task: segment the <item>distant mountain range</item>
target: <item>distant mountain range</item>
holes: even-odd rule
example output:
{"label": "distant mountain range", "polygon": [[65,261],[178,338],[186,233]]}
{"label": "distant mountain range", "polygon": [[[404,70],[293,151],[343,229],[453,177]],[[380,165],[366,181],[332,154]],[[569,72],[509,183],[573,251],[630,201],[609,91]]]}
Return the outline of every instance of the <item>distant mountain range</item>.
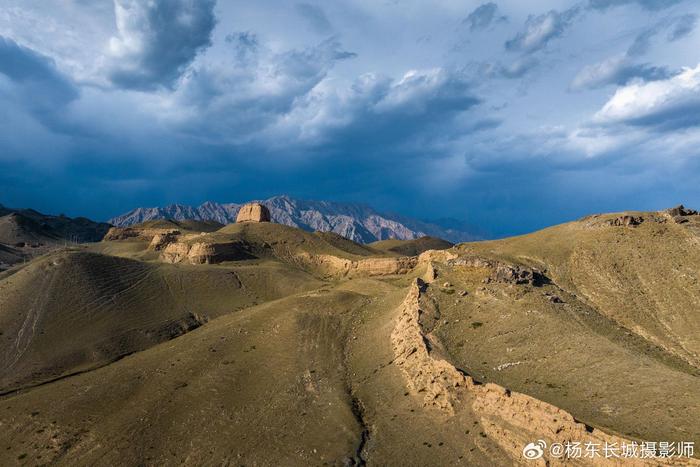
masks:
{"label": "distant mountain range", "polygon": [[[425,236],[438,237],[455,243],[478,239],[476,235],[469,231],[455,227],[455,223],[452,219],[449,226],[417,220],[402,216],[379,213],[370,207],[363,204],[300,200],[285,196],[277,196],[260,201],[269,208],[273,222],[279,223],[312,231],[331,231],[360,243],[369,243],[380,240],[393,239],[410,240]],[[114,226],[125,227],[150,220],[161,219],[214,221],[224,224],[233,223],[242,204],[206,202],[198,207],[174,204],[164,207],[138,208],[109,220]]]}

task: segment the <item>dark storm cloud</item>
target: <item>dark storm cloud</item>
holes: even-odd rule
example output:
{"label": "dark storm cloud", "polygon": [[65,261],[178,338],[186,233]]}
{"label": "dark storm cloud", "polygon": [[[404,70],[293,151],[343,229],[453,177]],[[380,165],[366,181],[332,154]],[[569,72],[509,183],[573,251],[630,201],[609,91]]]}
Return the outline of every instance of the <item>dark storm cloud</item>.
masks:
{"label": "dark storm cloud", "polygon": [[489,2],[479,6],[474,10],[463,20],[463,24],[468,25],[470,30],[473,31],[482,30],[487,28],[493,24],[499,22],[503,22],[507,20],[505,16],[499,15],[499,12],[497,4],[493,2]]}
{"label": "dark storm cloud", "polygon": [[183,79],[175,94],[176,101],[184,108],[192,110],[192,118],[185,120],[179,128],[183,131],[197,135],[206,140],[237,142],[254,139],[290,111],[297,100],[303,98],[324,79],[337,62],[355,58],[355,53],[345,50],[336,38],[331,38],[311,47],[274,52],[259,43],[255,35],[247,32],[228,35],[227,41],[236,52],[230,62],[195,66]]}
{"label": "dark storm cloud", "polygon": [[[668,195],[657,174],[669,167],[667,180],[682,181],[683,194],[700,199],[697,184],[684,170],[697,177],[697,165],[682,164],[696,155],[700,131],[697,76],[691,73],[684,82],[665,66],[696,65],[688,44],[672,43],[694,32],[696,7],[689,1],[670,12],[653,13],[676,2],[569,0],[553,11],[535,9],[526,22],[506,23],[504,14],[520,14],[523,2],[481,0],[454,31],[455,2],[389,2],[324,2],[304,0],[289,2],[219,2],[214,16],[214,0],[116,0],[117,33],[112,33],[114,14],[111,2],[58,1],[28,2],[26,19],[0,14],[0,29],[56,60],[6,40],[0,43],[0,121],[0,168],[1,203],[105,219],[139,205],[240,201],[283,193],[301,197],[363,201],[408,215],[465,217],[497,235],[522,232],[597,211],[645,208]],[[614,88],[579,94],[566,92],[615,85],[622,94],[602,108]],[[621,16],[614,30],[604,29],[603,14]],[[82,31],[72,17],[96,20]],[[619,49],[634,42],[629,56]],[[68,9],[83,2],[85,10]],[[456,39],[461,48],[447,49]]]}
{"label": "dark storm cloud", "polygon": [[580,11],[579,7],[573,7],[562,12],[552,10],[544,14],[536,16],[530,15],[525,24],[525,28],[505,43],[506,49],[510,51],[518,51],[528,53],[535,52],[543,48],[551,41],[562,36],[566,30],[572,23],[575,18],[579,15]]}
{"label": "dark storm cloud", "polygon": [[[346,90],[315,91],[301,101],[288,118],[303,127],[307,151],[319,154],[324,159],[340,164],[344,161],[352,161],[354,166],[374,167],[376,174],[392,174],[390,178],[399,177],[396,182],[410,185],[425,174],[427,167],[452,155],[451,143],[460,138],[496,127],[501,123],[474,111],[482,100],[475,94],[471,81],[459,72],[441,69],[412,72],[397,80],[375,75],[366,75],[359,78]],[[396,175],[399,166],[407,170],[406,175]],[[352,172],[343,172],[344,176],[350,176]]]}
{"label": "dark storm cloud", "polygon": [[171,87],[201,50],[211,45],[211,35],[216,22],[214,12],[215,0],[159,0],[148,2],[141,2],[134,0],[115,0],[115,9],[119,36],[112,38],[110,45],[112,59],[109,76],[114,85],[124,88],[142,90],[151,90],[161,86]]}
{"label": "dark storm cloud", "polygon": [[[14,113],[13,119],[8,120],[0,132],[13,132],[13,127],[20,119],[19,115],[25,112],[30,114],[43,125],[56,131],[65,131],[66,121],[61,117],[64,107],[79,97],[79,91],[72,82],[57,69],[53,60],[33,50],[18,44],[10,39],[0,36],[0,74],[6,76],[10,81],[11,87],[8,91],[8,98],[3,103],[6,112]],[[0,99],[2,99],[2,87],[0,82]]]}
{"label": "dark storm cloud", "polygon": [[329,34],[332,30],[332,26],[324,11],[320,6],[307,3],[299,3],[295,5],[296,12],[306,20],[313,30],[321,34]]}
{"label": "dark storm cloud", "polygon": [[52,59],[20,45],[8,38],[0,36],[0,72],[19,85],[31,90],[33,100],[38,104],[45,102],[49,104],[65,103],[74,99],[79,95],[75,86],[62,74],[58,71]]}

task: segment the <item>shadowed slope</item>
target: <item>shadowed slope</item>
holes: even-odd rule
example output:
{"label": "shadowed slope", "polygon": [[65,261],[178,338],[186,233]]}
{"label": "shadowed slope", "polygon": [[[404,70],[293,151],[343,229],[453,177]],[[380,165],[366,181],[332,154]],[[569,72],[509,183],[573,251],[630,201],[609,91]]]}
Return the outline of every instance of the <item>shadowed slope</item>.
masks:
{"label": "shadowed slope", "polygon": [[10,246],[15,245],[29,243],[55,243],[60,240],[59,236],[47,226],[21,214],[13,213],[0,217],[0,242]]}

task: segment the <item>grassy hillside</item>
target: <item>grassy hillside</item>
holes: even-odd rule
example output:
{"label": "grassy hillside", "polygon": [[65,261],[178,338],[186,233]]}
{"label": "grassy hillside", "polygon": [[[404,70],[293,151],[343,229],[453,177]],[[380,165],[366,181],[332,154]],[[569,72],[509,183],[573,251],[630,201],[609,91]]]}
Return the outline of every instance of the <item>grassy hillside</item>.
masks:
{"label": "grassy hillside", "polygon": [[301,290],[315,287],[315,281],[304,273],[286,268],[279,263],[227,268],[197,268],[148,263],[78,251],[65,251],[51,254],[34,261],[16,273],[0,282],[0,328],[3,332],[0,342],[0,393],[108,363],[126,355],[180,335],[218,316]]}
{"label": "grassy hillside", "polygon": [[696,312],[700,309],[700,238],[693,229],[699,216],[692,216],[692,222],[678,224],[668,216],[655,213],[624,213],[645,220],[638,225],[631,227],[609,225],[621,214],[595,216],[525,236],[499,241],[465,245],[461,250],[492,255],[513,260],[541,268],[560,286],[626,329],[694,365],[700,365],[700,321]]}
{"label": "grassy hillside", "polygon": [[700,243],[695,229],[700,216],[691,216],[681,223],[665,213],[626,213],[596,216],[517,238],[466,244],[425,252],[402,269],[357,268],[352,275],[328,275],[328,264],[379,264],[444,243],[429,240],[362,246],[330,234],[314,234],[272,223],[235,225],[177,240],[185,244],[241,244],[252,254],[249,258],[212,264],[168,263],[141,238],[107,242],[44,256],[0,279],[0,342],[2,349],[0,464],[119,465],[529,465],[522,455],[523,445],[533,440],[586,442],[659,440],[700,442],[700,367],[698,351]]}

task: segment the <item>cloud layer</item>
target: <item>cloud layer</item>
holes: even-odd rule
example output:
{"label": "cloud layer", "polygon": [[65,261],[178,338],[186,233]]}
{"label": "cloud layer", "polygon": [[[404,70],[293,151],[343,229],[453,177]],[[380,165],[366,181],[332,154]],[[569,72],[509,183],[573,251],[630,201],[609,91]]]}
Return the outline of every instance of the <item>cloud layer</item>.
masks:
{"label": "cloud layer", "polygon": [[682,128],[695,127],[700,125],[700,64],[694,68],[686,69],[674,76],[667,79],[648,83],[636,83],[618,88],[614,95],[595,116],[596,121],[603,124],[617,123],[630,125],[651,127],[666,131]]}
{"label": "cloud layer", "polygon": [[211,34],[216,23],[213,10],[216,0],[181,0],[159,1],[115,0],[115,12],[118,35],[111,38],[109,45],[110,70],[109,77],[114,84],[124,88],[146,90],[153,89],[160,86],[171,87],[201,50],[211,45]]}
{"label": "cloud layer", "polygon": [[370,202],[378,208],[420,217],[454,217],[477,225],[493,235],[519,233],[596,211],[661,208],[679,202],[700,204],[700,118],[700,68],[696,54],[698,5],[687,0],[490,1],[465,7],[461,2],[281,1],[256,2],[200,0],[103,0],[99,2],[8,0],[0,18],[0,119],[0,182],[4,189],[0,203],[105,218],[139,205],[246,200],[285,192],[296,196]]}

